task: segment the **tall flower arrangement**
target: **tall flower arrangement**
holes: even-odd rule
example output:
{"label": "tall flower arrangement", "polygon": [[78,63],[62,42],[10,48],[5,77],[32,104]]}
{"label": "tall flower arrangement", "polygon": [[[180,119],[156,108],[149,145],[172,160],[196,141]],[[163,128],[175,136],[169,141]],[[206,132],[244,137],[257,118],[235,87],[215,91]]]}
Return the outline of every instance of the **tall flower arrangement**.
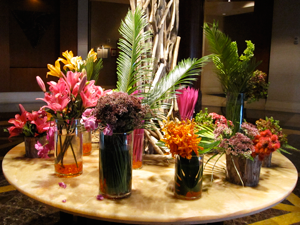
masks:
{"label": "tall flower arrangement", "polygon": [[[73,53],[70,51],[63,52],[64,58],[60,58],[55,62],[55,66],[48,64],[49,72],[46,74],[58,77],[58,82],[52,81],[46,83],[50,86],[48,92],[43,81],[40,77],[37,77],[37,81],[39,85],[44,92],[44,98],[37,98],[47,103],[42,108],[51,114],[52,118],[56,120],[56,135],[55,166],[59,165],[61,171],[67,170],[66,169],[64,158],[68,149],[72,150],[77,169],[79,166],[75,152],[75,131],[79,125],[76,121],[80,119],[83,113],[86,109],[95,107],[97,103],[98,98],[106,93],[100,86],[95,85],[95,79],[97,79],[102,65],[102,61],[97,59],[96,54],[92,49],[88,54],[87,59],[83,61],[80,56],[73,57]],[[44,153],[47,151],[47,146],[38,146]],[[64,72],[60,70],[60,63],[64,64],[63,68]]]}

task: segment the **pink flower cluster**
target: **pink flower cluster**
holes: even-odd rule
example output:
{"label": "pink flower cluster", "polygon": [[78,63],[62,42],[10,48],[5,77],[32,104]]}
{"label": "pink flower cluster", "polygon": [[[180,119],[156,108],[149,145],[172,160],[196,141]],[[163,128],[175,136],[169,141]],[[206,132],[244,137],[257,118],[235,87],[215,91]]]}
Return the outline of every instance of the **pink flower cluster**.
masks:
{"label": "pink flower cluster", "polygon": [[36,145],[35,143],[35,147],[38,152],[39,153],[37,153],[40,158],[49,158],[48,154],[50,150],[53,150],[54,148],[54,141],[55,129],[57,129],[53,126],[51,126],[48,130],[46,138],[47,141],[46,142],[44,145],[38,141]]}
{"label": "pink flower cluster", "polygon": [[210,116],[213,120],[216,125],[224,124],[227,125],[229,124],[229,126],[233,126],[233,125],[232,121],[225,119],[227,118],[223,116],[213,112],[214,113],[209,113],[208,116]]}
{"label": "pink flower cluster", "polygon": [[8,130],[10,134],[9,138],[23,134],[26,136],[31,137],[43,136],[48,129],[51,123],[47,121],[47,113],[43,110],[36,111],[32,111],[32,113],[26,111],[24,107],[20,104],[19,103],[19,107],[21,115],[20,114],[16,114],[14,119],[11,119],[7,122],[14,124],[14,126],[9,127]]}
{"label": "pink flower cluster", "polygon": [[83,112],[82,117],[80,123],[83,124],[86,130],[89,131],[96,130],[94,129],[98,128],[98,123],[97,118],[93,115],[94,109],[95,108],[91,109],[90,108],[88,109],[87,109]]}
{"label": "pink flower cluster", "polygon": [[94,80],[88,81],[85,74],[83,73],[68,71],[66,75],[64,75],[59,79],[57,83],[53,81],[48,82],[49,86],[49,92],[46,92],[45,86],[41,78],[39,77],[36,78],[39,85],[44,92],[45,90],[45,94],[44,98],[37,98],[46,102],[47,106],[42,107],[44,108],[48,108],[54,111],[55,115],[58,112],[67,115],[72,113],[72,116],[69,116],[69,118],[79,118],[84,109],[91,107],[95,107],[97,103],[98,98],[106,93],[100,86],[96,86]]}
{"label": "pink flower cluster", "polygon": [[231,154],[236,156],[238,155],[242,155],[246,157],[247,158],[249,158],[254,150],[255,150],[253,143],[251,139],[245,135],[241,133],[237,132],[237,133],[228,139],[226,138],[222,140],[219,146],[220,147],[226,150],[226,154]]}

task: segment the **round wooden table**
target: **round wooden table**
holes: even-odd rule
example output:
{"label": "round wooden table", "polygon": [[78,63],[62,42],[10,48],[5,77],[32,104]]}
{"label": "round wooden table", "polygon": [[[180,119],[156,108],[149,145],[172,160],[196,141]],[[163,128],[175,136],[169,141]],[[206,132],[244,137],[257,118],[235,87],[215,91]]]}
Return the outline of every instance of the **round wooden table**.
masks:
{"label": "round wooden table", "polygon": [[[144,165],[142,169],[133,171],[133,189],[130,197],[122,200],[97,200],[99,189],[98,150],[94,150],[90,156],[84,156],[83,175],[73,178],[58,178],[54,173],[54,159],[33,159],[25,158],[24,144],[22,143],[9,151],[4,158],[2,165],[5,178],[22,193],[34,199],[68,213],[94,219],[124,223],[137,224],[149,224],[153,223],[162,224],[196,224],[222,221],[254,214],[274,206],[286,198],[293,190],[297,182],[298,174],[293,164],[285,157],[278,153],[273,153],[273,168],[262,168],[259,184],[256,188],[239,186],[225,182],[225,158],[221,158],[214,170],[214,178],[211,183],[211,174],[213,163],[209,164],[204,171],[203,196],[197,200],[187,201],[174,198],[172,190],[174,175],[174,163],[167,167]],[[59,186],[59,182],[63,182],[67,185],[65,189]]]}

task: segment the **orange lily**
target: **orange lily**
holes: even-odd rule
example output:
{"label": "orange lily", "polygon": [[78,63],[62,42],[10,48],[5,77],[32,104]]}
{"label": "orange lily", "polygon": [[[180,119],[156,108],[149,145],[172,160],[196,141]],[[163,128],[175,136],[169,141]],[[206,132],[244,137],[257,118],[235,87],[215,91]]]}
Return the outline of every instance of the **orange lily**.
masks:
{"label": "orange lily", "polygon": [[55,62],[55,66],[51,65],[52,64],[47,64],[47,68],[51,71],[47,72],[46,77],[48,77],[48,75],[59,77],[59,78],[62,77],[60,65],[59,61],[61,61],[61,58],[57,59]]}
{"label": "orange lily", "polygon": [[97,59],[97,54],[94,50],[93,47],[89,52],[87,56],[87,59],[92,58],[93,60],[94,63]]}

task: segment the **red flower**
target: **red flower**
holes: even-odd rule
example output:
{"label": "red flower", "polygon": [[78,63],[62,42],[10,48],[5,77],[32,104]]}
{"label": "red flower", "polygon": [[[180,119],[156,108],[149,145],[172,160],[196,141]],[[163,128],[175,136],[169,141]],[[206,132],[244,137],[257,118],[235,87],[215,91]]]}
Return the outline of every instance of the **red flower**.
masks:
{"label": "red flower", "polygon": [[252,157],[254,157],[257,155],[258,155],[260,160],[263,160],[265,156],[267,156],[271,154],[273,152],[280,148],[280,143],[278,140],[278,136],[274,134],[272,134],[270,130],[264,130],[266,131],[261,131],[260,134],[255,137],[253,141],[254,143],[255,150],[252,154]]}

